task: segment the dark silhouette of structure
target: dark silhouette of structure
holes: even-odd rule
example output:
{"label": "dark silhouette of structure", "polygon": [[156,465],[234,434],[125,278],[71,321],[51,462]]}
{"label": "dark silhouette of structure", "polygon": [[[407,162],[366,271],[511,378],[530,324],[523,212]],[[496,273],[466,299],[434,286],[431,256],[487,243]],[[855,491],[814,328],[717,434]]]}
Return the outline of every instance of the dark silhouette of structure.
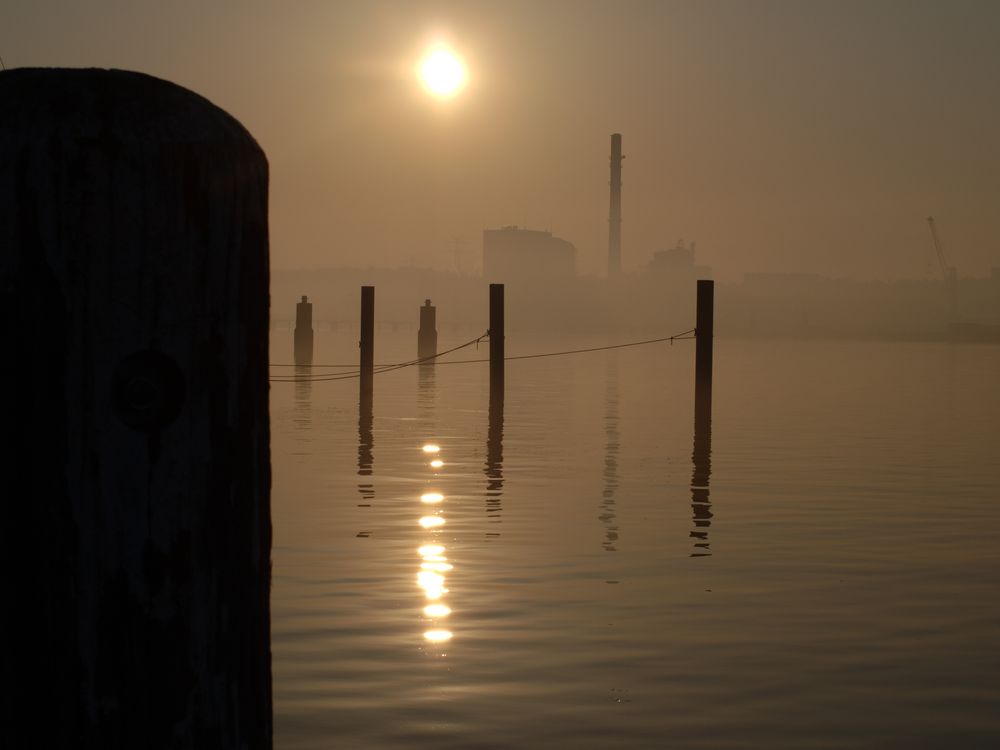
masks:
{"label": "dark silhouette of structure", "polygon": [[311,365],[313,360],[313,347],[314,337],[312,324],[313,316],[312,303],[308,302],[307,296],[303,295],[300,302],[296,306],[296,319],[294,333],[294,361],[296,365]]}
{"label": "dark silhouette of structure", "polygon": [[22,69],[0,72],[0,250],[0,330],[8,365],[0,369],[0,387],[8,400],[1,423],[0,468],[8,489],[0,532],[7,606],[0,626],[5,647],[0,718],[5,748],[271,748],[272,722],[269,608],[271,533],[268,398],[268,165],[262,150],[240,123],[205,99],[174,84],[138,73],[114,70]]}
{"label": "dark silhouette of structure", "polygon": [[420,322],[418,332],[418,359],[429,360],[421,364],[433,364],[433,358],[437,352],[436,308],[431,305],[431,300],[426,298],[424,306],[420,307]]}
{"label": "dark silhouette of structure", "polygon": [[610,174],[609,240],[608,247],[608,278],[617,278],[621,273],[622,268],[621,245],[621,174],[623,157],[622,152],[622,136],[618,133],[611,135]]}
{"label": "dark silhouette of structure", "polygon": [[496,229],[483,231],[483,277],[489,281],[494,281],[531,283],[540,280],[566,279],[575,276],[576,249],[574,245],[566,240],[556,237],[549,231],[531,230],[514,226],[507,226]]}

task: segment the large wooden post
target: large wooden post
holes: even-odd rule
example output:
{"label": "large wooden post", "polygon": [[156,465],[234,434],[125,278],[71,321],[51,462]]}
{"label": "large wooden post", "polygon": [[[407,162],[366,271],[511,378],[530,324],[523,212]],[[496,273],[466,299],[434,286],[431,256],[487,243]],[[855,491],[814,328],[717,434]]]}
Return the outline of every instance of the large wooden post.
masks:
{"label": "large wooden post", "polygon": [[367,408],[370,412],[373,398],[374,346],[374,298],[375,288],[371,286],[361,286],[361,311],[359,348],[360,352],[360,400],[363,412]]}
{"label": "large wooden post", "polygon": [[504,328],[504,284],[489,284],[489,333],[490,355],[490,403],[502,403],[504,398],[504,341],[505,337]]}
{"label": "large wooden post", "polygon": [[5,604],[0,630],[4,651],[0,718],[4,747],[85,748],[270,748],[272,731],[269,608],[271,526],[269,505],[267,160],[256,142],[236,120],[198,95],[160,79],[117,70],[22,69],[0,72],[0,336],[5,354],[0,381],[5,406],[0,424],[0,470],[5,488],[0,528]]}

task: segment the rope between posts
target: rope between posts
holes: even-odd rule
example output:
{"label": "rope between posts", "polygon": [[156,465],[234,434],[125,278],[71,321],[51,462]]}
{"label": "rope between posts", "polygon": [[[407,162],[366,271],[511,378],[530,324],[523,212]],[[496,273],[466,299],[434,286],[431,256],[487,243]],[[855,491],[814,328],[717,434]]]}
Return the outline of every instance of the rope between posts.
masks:
{"label": "rope between posts", "polygon": [[[474,339],[442,352],[436,354],[399,363],[375,367],[372,374],[380,374],[424,363],[479,343],[488,336],[488,331]],[[335,375],[275,376],[269,378],[270,382],[316,382],[359,378],[361,374],[360,369],[350,373],[344,373]]]}
{"label": "rope between posts", "polygon": [[[555,352],[504,357],[504,361],[531,359],[610,350],[664,342],[672,342],[676,340],[690,340],[695,338],[694,334],[695,328],[682,333],[660,338],[620,344]],[[489,362],[488,358],[469,360],[454,360],[438,363],[439,364],[459,364]]]}
{"label": "rope between posts", "polygon": [[[504,361],[531,359],[604,351],[660,343],[695,339],[697,329],[691,329],[684,332],[665,337],[605,346],[526,355],[505,357]],[[489,336],[489,330],[480,336],[456,347],[430,356],[392,365],[379,366],[373,370],[373,374],[379,374],[405,368],[430,361],[481,342]],[[270,377],[270,382],[324,382],[338,380],[352,379],[360,377],[360,371],[333,375],[281,376]],[[442,361],[435,364],[463,364],[489,362],[489,358]],[[328,367],[337,367],[340,365],[328,365]]]}

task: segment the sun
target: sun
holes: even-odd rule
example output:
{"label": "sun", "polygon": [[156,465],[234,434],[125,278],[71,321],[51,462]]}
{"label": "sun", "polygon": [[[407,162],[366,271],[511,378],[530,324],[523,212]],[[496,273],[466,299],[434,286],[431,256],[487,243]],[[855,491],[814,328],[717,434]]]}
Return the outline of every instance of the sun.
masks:
{"label": "sun", "polygon": [[461,91],[465,86],[467,79],[466,69],[461,60],[456,54],[445,48],[438,48],[431,51],[422,61],[419,67],[419,78],[426,89],[435,96],[443,99],[452,97]]}

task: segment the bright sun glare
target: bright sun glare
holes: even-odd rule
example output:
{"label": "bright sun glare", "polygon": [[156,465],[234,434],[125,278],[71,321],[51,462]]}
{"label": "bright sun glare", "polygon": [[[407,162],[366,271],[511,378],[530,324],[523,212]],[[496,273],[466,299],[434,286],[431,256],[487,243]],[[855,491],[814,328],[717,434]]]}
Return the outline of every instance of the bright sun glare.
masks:
{"label": "bright sun glare", "polygon": [[430,52],[421,63],[419,71],[420,78],[427,91],[440,98],[449,98],[458,93],[464,86],[466,82],[466,72],[462,62],[454,53],[446,49],[439,48]]}

